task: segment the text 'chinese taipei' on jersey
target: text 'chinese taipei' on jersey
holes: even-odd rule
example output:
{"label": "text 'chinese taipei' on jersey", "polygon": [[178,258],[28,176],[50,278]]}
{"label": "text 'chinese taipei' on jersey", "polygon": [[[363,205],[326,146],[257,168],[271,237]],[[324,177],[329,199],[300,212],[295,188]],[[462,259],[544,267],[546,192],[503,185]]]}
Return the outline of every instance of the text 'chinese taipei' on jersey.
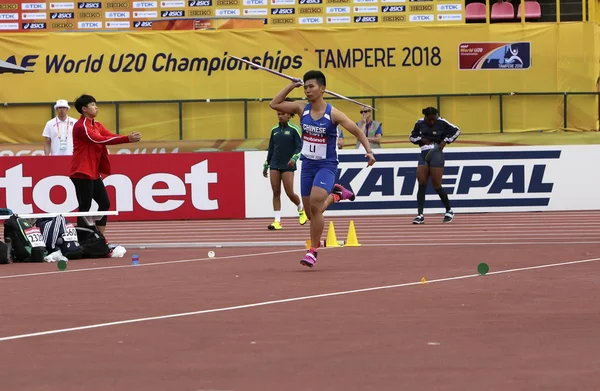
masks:
{"label": "text 'chinese taipei' on jersey", "polygon": [[321,118],[317,120],[313,119],[310,114],[312,104],[310,102],[305,108],[302,115],[301,122],[303,147],[301,160],[313,160],[334,162],[338,163],[337,152],[337,140],[338,134],[337,125],[332,122],[331,113],[332,108],[331,104],[327,104],[325,112]]}

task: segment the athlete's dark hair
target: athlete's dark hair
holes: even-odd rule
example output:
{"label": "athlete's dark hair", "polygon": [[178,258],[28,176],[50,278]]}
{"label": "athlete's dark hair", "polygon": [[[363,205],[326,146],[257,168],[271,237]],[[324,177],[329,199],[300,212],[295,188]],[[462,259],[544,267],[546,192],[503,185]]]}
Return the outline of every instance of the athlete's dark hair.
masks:
{"label": "athlete's dark hair", "polygon": [[432,115],[436,115],[439,114],[437,109],[434,107],[427,107],[422,110],[422,114],[427,117],[428,116]]}
{"label": "athlete's dark hair", "polygon": [[306,72],[303,77],[303,81],[306,83],[309,80],[315,79],[320,86],[326,86],[326,80],[325,75],[320,71],[316,70],[313,70]]}
{"label": "athlete's dark hair", "polygon": [[76,99],[74,104],[77,111],[81,114],[83,114],[82,109],[82,107],[86,106],[91,103],[97,103],[94,97],[90,95],[85,95],[85,94],[80,96],[80,97]]}

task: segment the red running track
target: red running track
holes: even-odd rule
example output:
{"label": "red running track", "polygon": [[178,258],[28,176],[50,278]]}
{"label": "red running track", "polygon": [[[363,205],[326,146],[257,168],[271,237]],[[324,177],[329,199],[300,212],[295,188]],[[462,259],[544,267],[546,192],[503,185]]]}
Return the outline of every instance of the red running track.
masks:
{"label": "red running track", "polygon": [[[425,226],[411,226],[409,217],[355,218],[360,247],[327,248],[320,251],[316,269],[303,269],[298,262],[304,251],[302,246],[225,247],[216,249],[216,258],[206,258],[206,248],[137,249],[142,265],[130,266],[131,247],[125,258],[71,261],[67,272],[58,272],[55,264],[14,264],[0,267],[3,300],[0,310],[0,359],[4,364],[1,389],[14,390],[438,390],[600,389],[597,326],[600,320],[598,297],[600,265],[600,212],[568,212],[471,215],[460,215],[448,226],[430,216]],[[267,220],[148,223],[113,223],[106,232],[113,243],[227,242],[303,242],[309,230],[285,219],[283,232],[266,231]],[[349,219],[333,218],[338,239],[344,239]],[[475,266],[484,260],[492,267],[488,276],[477,276]],[[184,227],[186,234],[170,234],[172,227]]]}

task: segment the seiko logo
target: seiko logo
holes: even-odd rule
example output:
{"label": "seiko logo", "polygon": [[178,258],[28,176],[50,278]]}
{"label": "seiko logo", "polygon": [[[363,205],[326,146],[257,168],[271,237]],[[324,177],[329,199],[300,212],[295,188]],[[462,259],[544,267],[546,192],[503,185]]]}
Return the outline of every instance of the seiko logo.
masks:
{"label": "seiko logo", "polygon": [[58,13],[50,13],[50,18],[53,19],[73,19],[74,17],[74,13],[72,12],[62,12]]}
{"label": "seiko logo", "polygon": [[25,30],[42,29],[46,29],[46,23],[22,23],[22,28]]}
{"label": "seiko logo", "polygon": [[102,3],[100,2],[79,2],[78,4],[78,8],[81,9],[98,9],[102,8]]}
{"label": "seiko logo", "polygon": [[162,11],[161,13],[161,17],[181,17],[185,16],[185,11],[181,10],[176,10],[172,11]]}
{"label": "seiko logo", "polygon": [[429,5],[411,5],[409,9],[411,12],[418,11],[431,11],[433,10],[433,6]]}
{"label": "seiko logo", "polygon": [[383,16],[382,19],[383,22],[404,22],[406,18],[405,17],[404,15],[401,15],[397,16]]}
{"label": "seiko logo", "polygon": [[111,3],[106,3],[106,7],[109,8],[129,8],[130,6],[131,5],[127,2],[109,2]]}
{"label": "seiko logo", "polygon": [[133,27],[136,28],[147,28],[152,27],[152,22],[148,21],[138,21],[134,23]]}
{"label": "seiko logo", "polygon": [[323,12],[321,7],[313,7],[311,8],[300,8],[299,11],[300,14],[320,14]]}
{"label": "seiko logo", "polygon": [[272,19],[272,24],[294,24],[295,20],[292,18],[276,18]]}
{"label": "seiko logo", "polygon": [[74,26],[74,24],[72,23],[52,23],[51,26],[53,28],[59,29],[66,28],[73,28]]}
{"label": "seiko logo", "polygon": [[205,7],[212,6],[212,0],[192,0],[188,2],[188,3],[190,7]]}
{"label": "seiko logo", "polygon": [[16,10],[18,9],[18,5],[16,4],[0,4],[0,10]]}
{"label": "seiko logo", "polygon": [[346,4],[351,2],[351,0],[327,0],[325,1],[329,4],[339,4],[343,3]]}
{"label": "seiko logo", "polygon": [[271,10],[271,14],[277,14],[282,15],[295,14],[295,9],[293,8],[272,8]]}
{"label": "seiko logo", "polygon": [[212,10],[192,10],[189,12],[189,16],[211,16],[212,14]]}
{"label": "seiko logo", "polygon": [[216,2],[215,4],[219,6],[232,5],[239,5],[239,0],[216,0]]}
{"label": "seiko logo", "polygon": [[383,13],[392,12],[405,12],[405,6],[383,6],[382,5],[381,10]]}
{"label": "seiko logo", "polygon": [[374,23],[378,22],[378,16],[358,16],[354,18],[354,22],[357,23]]}
{"label": "seiko logo", "polygon": [[80,12],[79,14],[79,18],[101,18],[101,13],[99,12]]}

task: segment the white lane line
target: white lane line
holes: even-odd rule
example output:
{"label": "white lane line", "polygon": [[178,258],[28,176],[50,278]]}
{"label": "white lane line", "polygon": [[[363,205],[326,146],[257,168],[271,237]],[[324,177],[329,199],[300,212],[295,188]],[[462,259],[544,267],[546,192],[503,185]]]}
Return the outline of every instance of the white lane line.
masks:
{"label": "white lane line", "polygon": [[[180,313],[133,319],[66,328],[45,331],[26,334],[19,334],[0,338],[0,342],[21,339],[64,333],[93,329],[115,326],[128,324],[145,322],[184,317],[221,312],[252,308],[285,303],[360,293],[406,287],[424,284],[420,281],[392,285],[378,286],[374,287],[320,294],[254,303],[234,306]],[[587,259],[526,267],[496,271],[487,273],[487,276],[508,273],[579,264],[600,261],[600,258]],[[479,273],[459,276],[442,278],[430,280],[426,283],[430,284],[460,280],[479,277]]]}

